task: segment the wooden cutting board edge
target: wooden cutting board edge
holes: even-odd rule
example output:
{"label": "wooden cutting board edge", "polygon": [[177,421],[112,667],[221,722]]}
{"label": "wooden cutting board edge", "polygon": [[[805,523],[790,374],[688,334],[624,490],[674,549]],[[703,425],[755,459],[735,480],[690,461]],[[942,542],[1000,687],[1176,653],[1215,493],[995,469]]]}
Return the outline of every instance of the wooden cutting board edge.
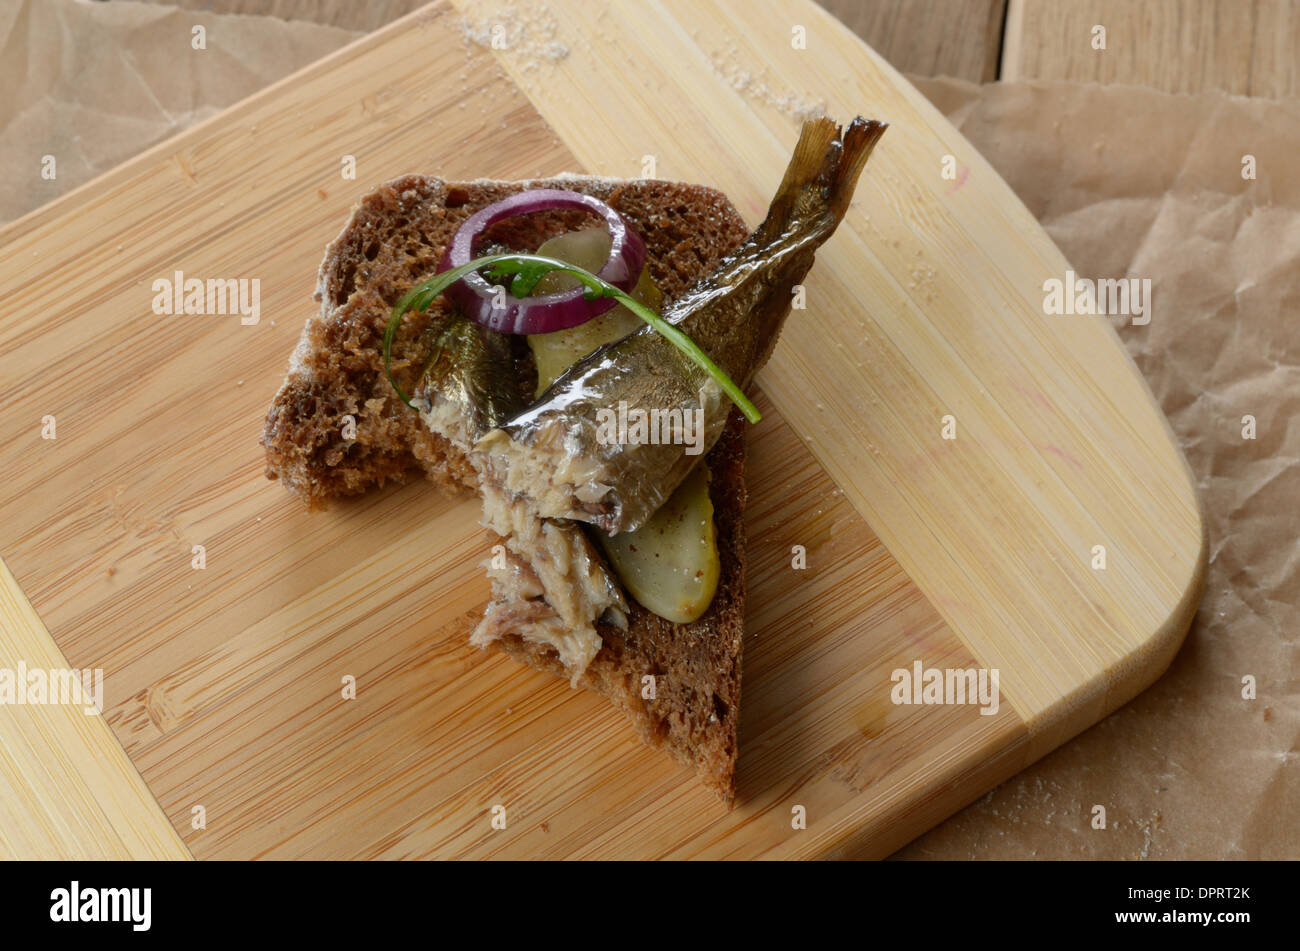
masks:
{"label": "wooden cutting board edge", "polygon": [[[1195,577],[1166,623],[1112,675],[1081,687],[1060,702],[1061,715],[1035,723],[1030,742],[1023,746],[1023,755],[998,756],[998,769],[978,769],[979,783],[935,797],[925,812],[924,824],[893,845],[897,845],[976,798],[986,788],[1010,776],[1127,701],[1155,680],[1170,663],[1193,617],[1203,587],[1208,551],[1202,516],[1202,544]],[[54,815],[75,816],[88,799],[100,803],[102,812],[110,812],[103,804],[135,803],[132,823],[145,831],[133,837],[116,827],[103,830],[104,857],[190,857],[188,852],[116,740],[100,720],[96,742],[110,769],[91,771],[94,756],[77,760],[82,784],[70,783],[50,792],[46,802]],[[65,202],[75,202],[86,190],[99,189],[131,177],[140,165],[152,162],[158,155],[176,149],[174,137],[0,229],[0,243],[6,243],[54,218]],[[58,649],[29,605],[24,613],[20,608],[27,602],[7,569],[0,572],[7,621],[33,658]],[[389,31],[401,31],[432,17],[429,7],[413,13],[309,66],[307,70],[326,69],[330,63],[352,57],[371,43],[379,43]],[[190,134],[219,119],[227,120],[299,77],[295,73],[180,135]],[[79,732],[79,714],[69,710],[69,722],[52,728],[63,740],[46,739],[52,748],[66,750]],[[96,854],[82,829],[75,838],[64,838],[60,854]],[[54,833],[50,845],[57,850],[59,837]]]}
{"label": "wooden cutting board edge", "polygon": [[[77,705],[0,706],[0,818],[0,858],[29,860],[84,859],[191,859],[192,855],[102,716],[86,713]],[[32,669],[69,669],[69,664],[4,563],[0,559],[0,657],[19,657]]]}

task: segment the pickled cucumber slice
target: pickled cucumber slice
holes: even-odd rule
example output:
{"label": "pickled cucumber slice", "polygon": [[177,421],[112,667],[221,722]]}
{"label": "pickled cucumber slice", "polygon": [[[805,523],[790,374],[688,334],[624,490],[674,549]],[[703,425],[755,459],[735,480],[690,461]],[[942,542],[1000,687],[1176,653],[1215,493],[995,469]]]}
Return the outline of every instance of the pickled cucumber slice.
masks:
{"label": "pickled cucumber slice", "polygon": [[716,592],[721,572],[717,548],[713,506],[709,493],[710,472],[702,463],[696,466],[665,503],[641,528],[613,536],[597,533],[605,552],[628,592],[642,605],[659,616],[676,623],[688,623],[696,620],[706,611]]}
{"label": "pickled cucumber slice", "polygon": [[[572,328],[551,333],[529,335],[527,339],[533,354],[538,374],[536,396],[540,396],[568,367],[604,344],[618,340],[643,326],[643,321],[624,306],[619,305],[605,313]],[[537,250],[538,254],[555,258],[596,273],[609,256],[610,236],[605,228],[593,228],[559,235],[544,242]],[[663,297],[652,281],[647,268],[643,268],[637,284],[629,295],[658,313]],[[578,286],[578,280],[567,273],[552,271],[541,278],[532,292],[536,295],[556,293]]]}

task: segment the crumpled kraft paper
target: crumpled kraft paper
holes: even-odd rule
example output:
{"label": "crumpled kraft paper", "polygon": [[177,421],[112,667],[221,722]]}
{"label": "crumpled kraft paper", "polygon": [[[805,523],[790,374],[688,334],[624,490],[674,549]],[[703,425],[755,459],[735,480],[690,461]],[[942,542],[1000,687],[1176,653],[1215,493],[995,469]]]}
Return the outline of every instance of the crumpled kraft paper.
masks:
{"label": "crumpled kraft paper", "polygon": [[[1206,596],[1184,646],[1165,677],[1134,701],[902,850],[902,858],[1300,858],[1300,419],[1300,168],[1300,104],[1212,95],[1174,96],[1133,87],[1051,83],[972,84],[912,77],[1019,193],[1082,277],[1150,277],[1153,293],[1150,323],[1116,327],[1178,434],[1201,490],[1212,540]],[[0,5],[0,219],[12,219],[355,38],[356,33],[307,22],[182,11],[157,4],[8,0]],[[239,37],[204,56],[176,56],[169,46],[188,41],[194,24]],[[44,181],[38,174],[43,154],[58,155],[58,178]],[[1106,828],[1092,828],[1095,805],[1106,807]],[[1254,156],[1254,180],[1241,177],[1245,155]],[[1242,697],[1246,677],[1255,679],[1255,699]],[[1243,438],[1244,417],[1253,417],[1254,438]]]}
{"label": "crumpled kraft paper", "polygon": [[[216,113],[349,42],[359,34],[317,24],[182,10],[160,4],[127,2],[96,3],[67,0],[0,0],[0,169],[0,220],[9,221],[132,157],[139,152]],[[203,27],[204,50],[193,49],[195,27]],[[54,158],[52,179],[46,155]]]}

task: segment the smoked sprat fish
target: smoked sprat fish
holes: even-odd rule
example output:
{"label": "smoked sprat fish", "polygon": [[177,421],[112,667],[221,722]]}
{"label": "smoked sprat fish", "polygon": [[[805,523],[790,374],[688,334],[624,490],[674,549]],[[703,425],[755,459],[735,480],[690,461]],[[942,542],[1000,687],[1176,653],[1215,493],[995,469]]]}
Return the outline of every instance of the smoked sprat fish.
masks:
{"label": "smoked sprat fish", "polygon": [[[471,643],[482,647],[510,632],[551,645],[575,682],[598,652],[602,642],[595,625],[600,620],[625,628],[627,604],[615,578],[580,526],[568,521],[540,519],[521,503],[490,484],[482,484],[483,524],[502,538],[506,551],[485,561],[494,597],[471,637]],[[427,332],[431,360],[423,367],[416,405],[425,425],[463,451],[477,470],[481,461],[472,446],[484,433],[524,405],[519,378],[507,338],[454,313]]]}
{"label": "smoked sprat fish", "polygon": [[[699,459],[698,448],[688,454],[684,438],[665,443],[609,440],[609,416],[633,408],[669,419],[693,419],[703,410],[704,452],[716,444],[732,405],[715,381],[648,325],[617,342],[598,349],[555,381],[538,402],[517,413],[477,441],[481,475],[541,517],[572,519],[592,523],[612,535],[638,528],[662,505]],[[816,249],[833,233],[847,210],[863,166],[887,125],[857,116],[843,131],[827,117],[805,122],[792,158],[763,222],[735,252],[664,311],[664,318],[684,330],[742,389],[770,356],[791,303],[792,291],[811,267]]]}

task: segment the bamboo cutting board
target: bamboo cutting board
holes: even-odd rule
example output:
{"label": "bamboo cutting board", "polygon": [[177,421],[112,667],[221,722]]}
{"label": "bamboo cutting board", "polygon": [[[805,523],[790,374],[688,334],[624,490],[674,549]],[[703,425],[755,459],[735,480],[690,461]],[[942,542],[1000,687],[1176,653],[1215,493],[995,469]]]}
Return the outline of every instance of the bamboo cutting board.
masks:
{"label": "bamboo cutting board", "polygon": [[[0,385],[4,396],[0,552],[20,589],[3,602],[8,652],[61,649],[71,666],[105,669],[105,722],[130,761],[106,744],[95,774],[29,791],[43,751],[8,753],[0,775],[47,823],[7,814],[0,846],[17,855],[97,835],[68,819],[97,808],[109,853],[276,857],[876,856],[886,854],[1134,696],[1166,667],[1191,620],[1203,581],[1206,549],[1194,487],[1165,421],[1104,319],[1044,316],[1042,284],[1069,266],[1002,181],[921,96],[834,20],[809,3],[653,3],[510,5],[436,2],[0,231]],[[845,120],[857,112],[891,121],[844,224],[818,256],[806,297],[759,381],[763,422],[749,431],[750,566],[737,807],[729,813],[665,756],[640,746],[621,717],[598,698],[466,645],[467,631],[488,593],[477,564],[488,548],[473,499],[441,497],[421,483],[387,487],[313,515],[262,474],[261,422],[307,315],[321,252],[365,190],[403,172],[516,179],[568,171],[700,181],[724,189],[752,224],[760,218],[796,138],[799,112],[820,107]],[[260,280],[260,319],[155,315],[153,280],[185,276]],[[925,668],[997,668],[1001,703],[991,716],[974,706],[891,703],[892,671]],[[53,751],[73,726],[44,732]],[[44,417],[55,417],[57,438],[41,439]],[[806,569],[791,567],[794,545],[806,549]],[[184,842],[161,824],[151,793]]]}

